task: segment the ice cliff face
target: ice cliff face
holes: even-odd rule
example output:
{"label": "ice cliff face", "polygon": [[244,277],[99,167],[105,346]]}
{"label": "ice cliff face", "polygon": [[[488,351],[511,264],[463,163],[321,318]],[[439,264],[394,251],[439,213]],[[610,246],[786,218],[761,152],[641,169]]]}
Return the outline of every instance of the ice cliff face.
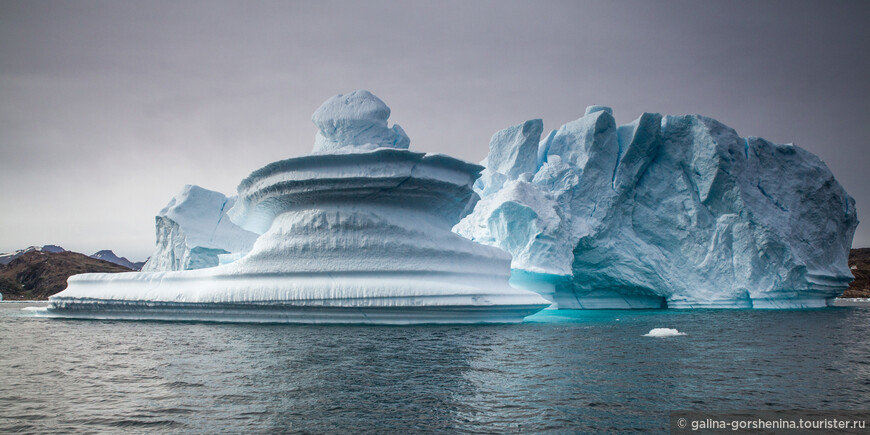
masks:
{"label": "ice cliff face", "polygon": [[609,107],[591,106],[582,118],[564,125],[540,141],[541,120],[532,120],[494,134],[484,173],[474,188],[483,197],[472,213],[453,230],[475,241],[503,248],[513,255],[512,283],[542,293],[563,308],[726,307],[750,307],[763,308],[823,306],[846,288],[851,278],[846,261],[857,221],[853,202],[821,160],[797,146],[774,144],[757,137],[742,138],[732,129],[715,120],[699,116],[663,116],[646,112],[633,123],[617,127]]}
{"label": "ice cliff face", "polygon": [[217,192],[193,185],[186,185],[155,218],[157,243],[156,249],[146,264],[142,267],[142,271],[150,272],[197,269],[218,266],[221,257],[232,259],[248,252],[256,239],[257,235],[242,229],[232,223],[226,214],[234,204],[235,200]]}

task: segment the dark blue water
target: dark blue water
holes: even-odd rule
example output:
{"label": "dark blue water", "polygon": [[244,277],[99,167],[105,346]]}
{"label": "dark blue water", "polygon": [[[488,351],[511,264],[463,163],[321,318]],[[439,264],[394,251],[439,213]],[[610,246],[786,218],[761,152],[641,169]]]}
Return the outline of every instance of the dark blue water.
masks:
{"label": "dark blue water", "polygon": [[[670,410],[797,409],[870,409],[870,308],[854,307],[801,311],[594,311],[558,312],[521,325],[380,327],[360,326],[309,326],[56,320],[27,317],[20,304],[0,304],[0,433],[24,432],[331,432],[667,432]],[[642,337],[653,327],[677,328],[688,335],[668,338]]]}

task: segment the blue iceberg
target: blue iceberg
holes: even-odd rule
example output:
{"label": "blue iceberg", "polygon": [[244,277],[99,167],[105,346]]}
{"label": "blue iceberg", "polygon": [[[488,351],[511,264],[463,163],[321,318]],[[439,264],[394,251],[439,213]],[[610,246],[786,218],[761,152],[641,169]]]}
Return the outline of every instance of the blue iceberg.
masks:
{"label": "blue iceberg", "polygon": [[[453,230],[472,240],[506,250],[512,254],[512,285],[537,291],[561,308],[802,308],[827,306],[853,279],[846,262],[857,222],[854,202],[818,157],[796,146],[775,144],[756,137],[742,138],[734,130],[713,119],[695,115],[671,117],[647,112],[628,125],[616,126],[610,107],[590,106],[582,118],[564,125],[541,140],[540,120],[528,121],[494,134],[483,175],[473,187],[483,199]],[[527,144],[538,139],[537,150]]]}

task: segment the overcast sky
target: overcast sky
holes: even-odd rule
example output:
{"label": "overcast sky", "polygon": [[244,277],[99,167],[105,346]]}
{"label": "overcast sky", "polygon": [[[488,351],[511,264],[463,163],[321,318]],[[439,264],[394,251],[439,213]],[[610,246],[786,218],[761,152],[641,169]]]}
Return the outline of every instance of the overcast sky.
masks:
{"label": "overcast sky", "polygon": [[[489,137],[498,130],[531,118],[544,118],[546,131],[582,116],[587,104],[612,105],[618,123],[628,123],[645,111],[673,114],[699,113],[719,119],[745,136],[760,136],[779,143],[794,143],[820,156],[857,203],[859,219],[870,220],[870,143],[870,1],[569,1],[307,2],[9,1],[0,2],[0,252],[49,243],[88,254],[104,248],[138,261],[150,255],[155,242],[154,216],[185,183],[233,194],[239,180],[266,163],[310,152],[316,130],[309,116],[329,96],[367,88],[393,108],[391,121],[400,124],[411,138],[411,150],[445,153],[475,162],[487,155]],[[870,246],[870,224],[859,225],[853,247]]]}

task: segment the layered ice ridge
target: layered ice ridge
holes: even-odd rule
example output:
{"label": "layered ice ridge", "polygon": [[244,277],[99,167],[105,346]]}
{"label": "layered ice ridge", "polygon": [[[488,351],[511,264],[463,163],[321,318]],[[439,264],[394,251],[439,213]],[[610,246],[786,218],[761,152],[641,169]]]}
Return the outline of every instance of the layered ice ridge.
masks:
{"label": "layered ice ridge", "polygon": [[743,307],[768,308],[821,307],[840,294],[852,279],[846,261],[857,222],[854,202],[819,158],[798,146],[775,144],[757,137],[741,138],[736,131],[711,118],[695,115],[673,116],[645,113],[629,125],[617,126],[610,108],[592,105],[583,117],[560,127],[538,143],[535,170],[512,176],[518,171],[526,171],[533,152],[518,146],[508,133],[518,131],[524,123],[493,135],[485,173],[474,187],[482,198],[472,213],[453,228],[457,233],[476,241],[505,249],[512,254],[512,284],[538,291],[564,308]]}

